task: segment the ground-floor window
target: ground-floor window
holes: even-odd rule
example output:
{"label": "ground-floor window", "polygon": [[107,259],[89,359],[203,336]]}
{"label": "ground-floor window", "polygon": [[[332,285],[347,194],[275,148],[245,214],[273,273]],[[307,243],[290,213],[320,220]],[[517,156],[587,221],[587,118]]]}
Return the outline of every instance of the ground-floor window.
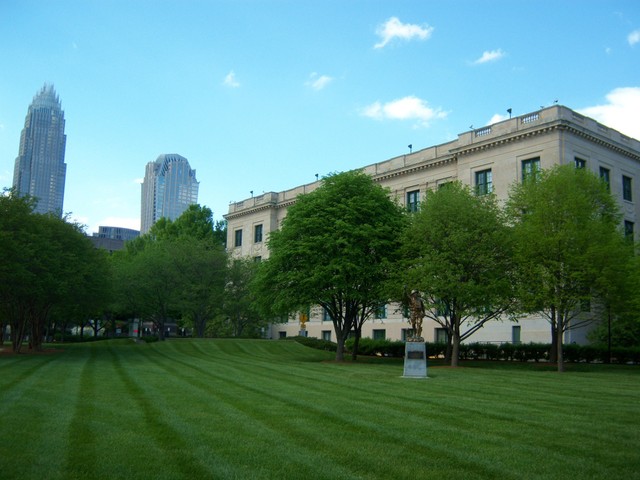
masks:
{"label": "ground-floor window", "polygon": [[322,339],[326,341],[331,341],[331,330],[323,330],[322,333]]}
{"label": "ground-floor window", "polygon": [[376,340],[384,340],[386,337],[386,330],[384,329],[374,329],[373,332],[373,339]]}
{"label": "ground-floor window", "polygon": [[436,343],[447,343],[448,341],[448,334],[447,329],[443,328],[436,328],[434,334],[434,338]]}
{"label": "ground-floor window", "polygon": [[279,331],[279,338],[286,338],[287,334],[287,332],[285,331]]}
{"label": "ground-floor window", "polygon": [[512,326],[512,343],[517,344],[521,343],[521,326],[517,325],[513,325],[515,326]]}

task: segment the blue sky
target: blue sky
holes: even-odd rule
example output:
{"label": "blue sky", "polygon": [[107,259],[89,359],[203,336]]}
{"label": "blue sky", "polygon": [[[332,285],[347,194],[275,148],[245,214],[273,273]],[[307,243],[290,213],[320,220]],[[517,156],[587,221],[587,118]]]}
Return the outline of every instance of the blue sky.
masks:
{"label": "blue sky", "polygon": [[163,153],[178,153],[188,159],[200,183],[199,203],[212,209],[217,220],[227,213],[229,203],[268,191],[283,191],[331,173],[360,167],[406,153],[411,143],[414,151],[451,140],[474,125],[475,129],[505,117],[509,108],[518,116],[558,102],[640,139],[640,3],[635,0],[527,1],[406,0],[241,1],[168,0],[1,0],[0,13],[0,187],[10,187],[27,106],[45,82],[54,84],[66,115],[67,173],[64,210],[94,233],[100,224],[140,228],[140,183],[147,163]]}

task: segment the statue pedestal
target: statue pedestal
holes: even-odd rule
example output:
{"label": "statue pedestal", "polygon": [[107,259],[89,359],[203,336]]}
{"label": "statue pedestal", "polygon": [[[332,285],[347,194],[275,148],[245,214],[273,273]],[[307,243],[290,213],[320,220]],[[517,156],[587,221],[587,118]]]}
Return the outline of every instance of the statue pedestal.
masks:
{"label": "statue pedestal", "polygon": [[404,369],[403,378],[427,378],[426,346],[424,342],[412,342],[406,341],[405,346]]}

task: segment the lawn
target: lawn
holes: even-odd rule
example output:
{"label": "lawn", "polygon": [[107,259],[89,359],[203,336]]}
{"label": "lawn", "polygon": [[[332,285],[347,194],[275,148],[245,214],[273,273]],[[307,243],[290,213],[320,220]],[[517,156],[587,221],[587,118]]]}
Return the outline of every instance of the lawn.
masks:
{"label": "lawn", "polygon": [[567,373],[557,374],[552,367],[537,364],[465,363],[458,369],[429,365],[429,379],[402,379],[402,364],[395,360],[336,364],[330,353],[313,350],[293,342],[248,340],[170,340],[162,343],[138,344],[125,340],[60,346],[60,352],[34,355],[0,356],[0,478],[5,479],[348,479],[640,479],[640,367],[593,365],[569,365]]}

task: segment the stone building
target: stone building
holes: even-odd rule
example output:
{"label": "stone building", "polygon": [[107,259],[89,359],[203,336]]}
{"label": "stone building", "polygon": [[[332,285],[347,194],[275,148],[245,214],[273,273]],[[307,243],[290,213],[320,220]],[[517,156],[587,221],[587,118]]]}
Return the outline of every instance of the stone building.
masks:
{"label": "stone building", "polygon": [[[474,188],[478,194],[493,192],[501,200],[506,200],[511,185],[537,170],[550,168],[559,164],[574,164],[580,168],[588,168],[605,180],[614,196],[619,200],[626,233],[635,237],[640,205],[635,185],[640,178],[640,142],[563,106],[557,105],[459,134],[456,140],[365,166],[361,168],[410,210],[416,209],[426,192],[456,179]],[[257,259],[269,257],[266,243],[269,233],[279,228],[289,206],[295,203],[297,195],[312,192],[322,183],[318,181],[281,192],[271,192],[231,204],[225,217],[228,222],[227,248],[233,256],[249,256]],[[544,318],[528,317],[515,323],[508,321],[488,323],[472,337],[472,341],[503,342],[549,342],[551,328]],[[377,317],[365,323],[362,333],[364,337],[395,339],[404,339],[409,327],[408,320],[397,305],[389,304],[379,310]],[[312,308],[306,327],[309,336],[335,340],[332,323],[320,307]],[[299,334],[299,319],[292,319],[289,323],[271,325],[268,335],[272,338]],[[443,340],[445,333],[436,322],[424,319],[423,335],[427,341]],[[586,339],[586,329],[576,329],[566,332],[565,342],[583,343]]]}

